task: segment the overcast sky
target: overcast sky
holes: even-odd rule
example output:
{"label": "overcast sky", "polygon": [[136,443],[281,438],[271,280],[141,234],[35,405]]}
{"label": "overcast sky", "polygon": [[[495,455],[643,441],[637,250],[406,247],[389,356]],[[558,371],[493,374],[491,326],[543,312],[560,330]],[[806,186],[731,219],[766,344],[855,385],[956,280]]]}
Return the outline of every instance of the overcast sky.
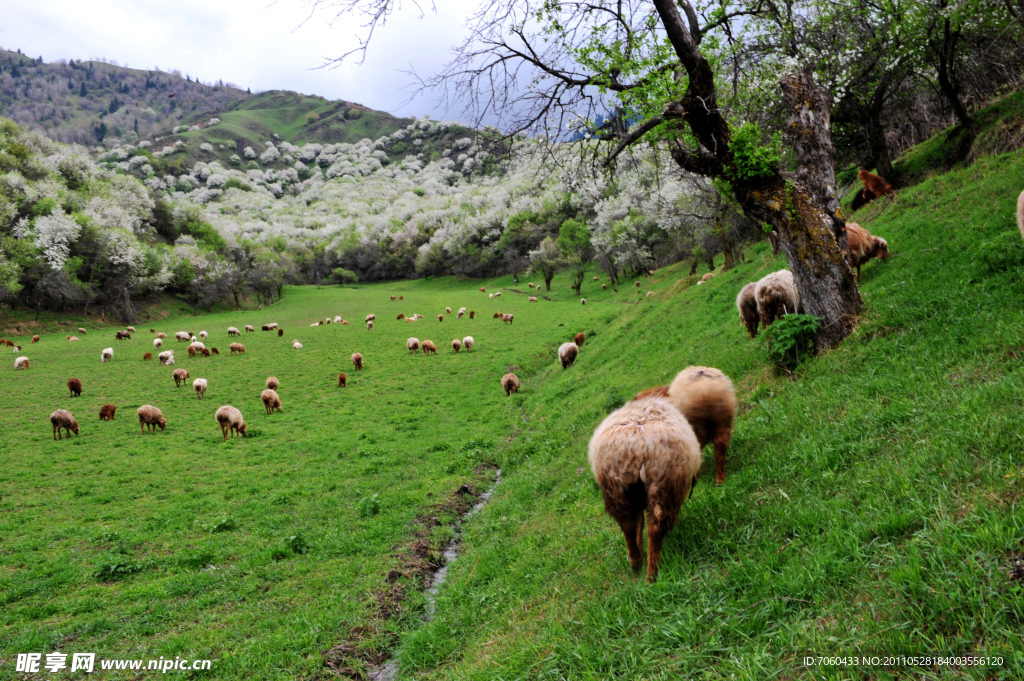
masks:
{"label": "overcast sky", "polygon": [[404,116],[430,114],[433,118],[458,119],[460,112],[437,109],[435,98],[419,98],[408,104],[410,78],[399,72],[413,65],[419,73],[431,74],[447,59],[450,50],[464,35],[464,22],[479,0],[439,0],[436,14],[426,0],[425,16],[408,0],[375,35],[364,64],[349,62],[339,68],[315,70],[326,58],[335,57],[355,46],[360,21],[350,18],[331,23],[335,13],[322,9],[306,21],[311,10],[305,0],[161,0],[0,0],[0,46],[45,60],[106,58],[136,69],[178,69],[204,82],[220,80],[256,90],[285,89],[355,102]]}

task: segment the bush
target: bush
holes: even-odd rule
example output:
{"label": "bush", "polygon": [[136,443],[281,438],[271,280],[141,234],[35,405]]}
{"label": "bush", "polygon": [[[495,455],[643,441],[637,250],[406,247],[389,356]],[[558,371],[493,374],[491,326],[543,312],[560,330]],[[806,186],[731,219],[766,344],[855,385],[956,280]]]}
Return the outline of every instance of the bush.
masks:
{"label": "bush", "polygon": [[230,178],[223,186],[224,190],[235,188],[248,192],[252,191],[252,187],[248,184],[243,182],[236,178]]}
{"label": "bush", "polygon": [[778,319],[765,329],[764,334],[767,359],[779,368],[792,369],[814,352],[814,336],[821,326],[821,321],[817,316],[802,314],[789,314]]}
{"label": "bush", "polygon": [[1001,234],[994,238],[979,244],[975,250],[975,259],[983,265],[987,271],[992,273],[1012,270],[1024,267],[1024,245],[1019,234],[1015,231]]}
{"label": "bush", "polygon": [[767,144],[762,143],[762,134],[760,129],[755,123],[748,123],[735,130],[729,143],[729,147],[734,156],[732,171],[733,176],[738,180],[754,180],[771,176],[777,171],[781,156],[781,138],[778,132],[773,134]]}
{"label": "bush", "polygon": [[352,271],[342,268],[337,268],[332,271],[330,278],[340,285],[349,284],[358,282],[358,276]]}
{"label": "bush", "polygon": [[320,118],[318,114],[314,112],[310,112],[306,114],[305,119],[307,125],[317,122]]}

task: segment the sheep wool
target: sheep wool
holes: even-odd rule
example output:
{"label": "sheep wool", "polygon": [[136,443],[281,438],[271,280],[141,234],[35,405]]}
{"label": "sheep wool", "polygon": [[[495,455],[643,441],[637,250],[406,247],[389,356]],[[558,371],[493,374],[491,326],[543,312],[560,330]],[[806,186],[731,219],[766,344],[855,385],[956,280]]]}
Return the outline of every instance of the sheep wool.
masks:
{"label": "sheep wool", "polygon": [[561,363],[563,369],[571,367],[574,363],[578,354],[578,346],[573,342],[568,342],[562,344],[558,349],[558,357]]}
{"label": "sheep wool", "polygon": [[746,328],[751,339],[755,338],[757,334],[759,319],[758,307],[755,293],[757,282],[752,282],[745,285],[738,294],[736,301],[736,306],[738,310],[741,324]]}
{"label": "sheep wool", "polygon": [[755,289],[755,296],[762,327],[767,328],[774,320],[787,314],[799,312],[799,294],[792,273],[788,270],[781,270],[767,275],[757,282]]}
{"label": "sheep wool", "polygon": [[231,432],[233,438],[236,435],[243,438],[246,434],[247,428],[241,413],[237,408],[229,405],[224,405],[219,408],[215,414],[215,418],[222,431],[223,436],[225,443],[228,438],[228,433]]}
{"label": "sheep wool", "polygon": [[669,386],[669,400],[686,419],[693,429],[701,448],[710,443],[714,444],[716,463],[716,482],[721,485],[725,479],[725,460],[730,442],[737,403],[732,383],[724,373],[712,367],[691,366],[680,372]]}

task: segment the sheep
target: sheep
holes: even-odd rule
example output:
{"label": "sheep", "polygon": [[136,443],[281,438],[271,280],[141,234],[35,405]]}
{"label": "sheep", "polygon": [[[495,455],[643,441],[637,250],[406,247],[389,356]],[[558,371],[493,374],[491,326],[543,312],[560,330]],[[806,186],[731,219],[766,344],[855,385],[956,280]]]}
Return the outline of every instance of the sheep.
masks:
{"label": "sheep", "polygon": [[174,358],[173,351],[165,351],[158,354],[158,361],[159,361],[166,366],[174,364]]}
{"label": "sheep", "polygon": [[776,319],[799,310],[799,293],[794,281],[792,274],[789,270],[781,270],[767,275],[757,282],[755,289],[755,295],[761,324],[765,329]]}
{"label": "sheep", "polygon": [[641,285],[640,281],[638,279],[635,283],[635,286],[639,288]]}
{"label": "sheep", "polygon": [[67,386],[70,392],[70,397],[80,397],[83,389],[81,380],[77,378],[70,378],[67,382]]}
{"label": "sheep", "polygon": [[148,425],[149,430],[155,432],[157,425],[162,430],[166,429],[167,421],[160,410],[154,406],[150,405],[144,405],[137,410],[141,431],[145,433]]}
{"label": "sheep", "polygon": [[245,437],[247,428],[241,413],[237,408],[229,405],[224,405],[219,408],[215,414],[215,418],[221,428],[225,443],[228,438],[228,433],[230,430],[233,438],[236,434],[240,437]]}
{"label": "sheep", "polygon": [[189,373],[186,369],[182,368],[177,369],[173,370],[172,375],[177,387],[181,387],[189,377]]}
{"label": "sheep", "polygon": [[872,235],[857,223],[847,223],[846,228],[851,266],[856,267],[858,283],[861,279],[861,266],[873,258],[878,257],[887,262],[890,258],[887,242],[883,239]]}
{"label": "sheep", "polygon": [[356,370],[361,370],[363,367],[363,357],[360,353],[356,352],[351,356],[351,360]]}
{"label": "sheep", "polygon": [[573,341],[577,347],[581,347],[585,340],[585,334],[579,331],[574,337]]}
{"label": "sheep", "polygon": [[338,373],[338,385],[343,388],[346,387],[347,380],[347,376],[343,373]]}
{"label": "sheep", "polygon": [[326,317],[323,323],[326,325],[328,325],[332,323],[332,321],[330,317],[327,318]]}
{"label": "sheep", "polygon": [[77,336],[66,336],[66,340],[69,342],[76,342],[80,340]]}
{"label": "sheep", "polygon": [[310,324],[310,327],[316,327],[323,324],[320,322],[318,323],[314,323]]}
{"label": "sheep", "polygon": [[12,351],[16,353],[21,351],[22,347],[23,346],[17,345],[13,345],[13,346],[9,343],[8,345],[13,347],[15,349]]}
{"label": "sheep", "polygon": [[70,440],[71,433],[78,435],[80,431],[79,426],[70,411],[62,409],[58,409],[51,413],[50,420],[53,431],[53,439],[63,440],[62,430],[66,431],[67,436]]}
{"label": "sheep", "polygon": [[342,325],[350,325],[350,322],[347,320],[343,320],[339,323]]}
{"label": "sheep", "polygon": [[191,345],[186,348],[190,358],[195,358],[197,351],[195,347]]}
{"label": "sheep", "polygon": [[439,314],[438,316],[438,320],[439,322],[443,322],[444,318],[444,314]]}
{"label": "sheep", "polygon": [[1018,196],[1017,209],[1017,223],[1023,239],[1024,237],[1024,191]]}
{"label": "sheep", "polygon": [[82,327],[78,327],[77,330],[77,332],[83,335],[87,335],[87,331],[86,329]]}
{"label": "sheep", "polygon": [[713,274],[709,272],[709,273],[704,274],[700,281],[703,283],[708,281],[713,278]]}
{"label": "sheep", "polygon": [[214,347],[212,348],[211,349],[211,354],[214,355],[219,355],[219,351],[218,348]]}
{"label": "sheep", "polygon": [[644,390],[638,393],[633,397],[633,401],[637,401],[649,397],[657,397],[665,399],[669,399],[669,386],[658,386]]}
{"label": "sheep", "polygon": [[528,297],[528,302],[538,302],[538,299],[535,297],[532,296]]}
{"label": "sheep", "polygon": [[40,341],[40,336],[38,335],[34,335],[32,338],[31,343],[34,344]]}
{"label": "sheep", "polygon": [[246,351],[245,347],[242,344],[234,342],[229,345],[230,354],[244,354]]}
{"label": "sheep", "polygon": [[193,388],[196,393],[198,399],[203,399],[208,386],[208,379],[198,378],[193,382]]}
{"label": "sheep", "polygon": [[200,351],[201,356],[206,357],[210,357],[211,355],[210,351],[203,347]]}
{"label": "sheep", "polygon": [[599,277],[597,276],[593,276],[593,281],[595,282],[599,281]]}
{"label": "sheep", "polygon": [[501,291],[494,293],[494,296],[497,297],[501,297],[502,295]]}
{"label": "sheep", "polygon": [[864,169],[859,169],[858,176],[862,183],[862,190],[856,194],[850,208],[855,211],[872,200],[893,192],[892,186],[879,176],[872,173]]}
{"label": "sheep", "polygon": [[148,352],[144,354],[143,359],[144,361],[148,361],[152,359],[152,352]]}
{"label": "sheep", "polygon": [[278,328],[279,324],[277,323],[269,323],[264,326],[264,330],[274,330]]}
{"label": "sheep", "polygon": [[586,305],[587,303],[586,299],[584,298],[580,300],[581,304],[582,305]]}
{"label": "sheep", "polygon": [[533,288],[535,287],[534,283],[530,282],[529,284],[528,282],[528,286],[529,288]]}
{"label": "sheep", "polygon": [[266,379],[265,384],[266,389],[276,390],[275,391],[279,389],[280,385],[279,379],[275,377],[271,376]]}
{"label": "sheep", "polygon": [[578,346],[572,342],[568,342],[561,345],[558,350],[558,356],[563,369],[571,367],[574,363],[578,354]]}
{"label": "sheep", "polygon": [[436,354],[436,347],[434,343],[430,340],[424,340],[422,343],[422,350],[425,356],[427,354]]}
{"label": "sheep", "polygon": [[275,410],[281,412],[283,412],[281,400],[277,392],[268,388],[261,392],[261,399],[268,414],[273,414]]}
{"label": "sheep", "polygon": [[343,316],[337,315],[339,316],[335,316],[333,321],[338,324],[342,323],[344,321],[342,317]]}
{"label": "sheep", "polygon": [[607,286],[606,284],[602,284],[601,287],[602,290],[607,290]]}
{"label": "sheep", "polygon": [[127,326],[125,330],[131,333],[136,333],[136,328],[132,326]]}
{"label": "sheep", "polygon": [[650,298],[651,297],[654,295],[653,291],[648,291],[646,295],[646,297]]}
{"label": "sheep", "polygon": [[116,412],[116,406],[108,403],[103,405],[99,413],[99,419],[102,421],[110,421],[114,420]]}
{"label": "sheep", "polygon": [[367,330],[372,330],[373,326],[373,322],[372,321],[368,321],[367,323],[366,321],[366,326]]}
{"label": "sheep", "polygon": [[234,328],[233,326],[228,328],[227,332],[229,336],[229,337],[234,336],[240,336],[241,334],[239,330],[235,327]]}
{"label": "sheep", "polygon": [[298,340],[294,340],[292,345],[293,349],[302,349],[303,347],[302,342],[301,344]]}
{"label": "sheep", "polygon": [[200,340],[204,340],[208,337],[208,333],[204,330],[200,330],[199,336]]}
{"label": "sheep", "polygon": [[153,344],[154,348],[158,349],[162,347],[163,343],[162,339],[157,338],[153,340]]}
{"label": "sheep", "polygon": [[518,392],[520,385],[519,379],[512,373],[506,373],[501,380],[501,386],[505,391],[507,396]]}
{"label": "sheep", "polygon": [[187,342],[191,340],[191,334],[188,332],[180,331],[175,333],[175,337],[178,342]]}
{"label": "sheep", "polygon": [[676,522],[681,505],[691,497],[701,464],[700,449],[692,428],[670,402],[660,397],[629,402],[605,418],[595,431],[588,445],[588,460],[595,479],[602,490],[605,510],[618,524],[625,538],[630,566],[637,574],[643,565],[641,545],[646,514],[648,539],[646,580],[653,583],[657,578],[662,545],[665,537]]}
{"label": "sheep", "polygon": [[669,386],[669,400],[685,418],[693,429],[701,450],[709,443],[713,443],[716,457],[716,482],[721,485],[725,479],[725,458],[731,440],[732,428],[737,404],[732,383],[726,375],[718,369],[692,365],[680,372]]}
{"label": "sheep", "polygon": [[462,319],[465,313],[464,310],[459,310],[457,313],[457,319]]}
{"label": "sheep", "polygon": [[492,318],[497,319],[501,318],[503,313],[497,312],[495,312]]}
{"label": "sheep", "polygon": [[254,327],[251,325],[244,325],[244,330],[249,333],[254,333],[255,331]]}
{"label": "sheep", "polygon": [[481,292],[486,292],[486,289],[482,287],[481,287],[477,289]]}
{"label": "sheep", "polygon": [[474,310],[470,310],[469,313],[469,317],[470,319],[474,319],[475,317],[475,312]]}
{"label": "sheep", "polygon": [[102,350],[101,355],[101,363],[105,363],[111,361],[114,352],[112,347],[109,347]]}
{"label": "sheep", "polygon": [[115,339],[120,341],[121,340],[130,339],[131,337],[130,333],[126,331],[117,331],[115,335]]}
{"label": "sheep", "polygon": [[393,302],[397,300],[397,296],[395,295],[391,295],[390,298],[391,301]]}
{"label": "sheep", "polygon": [[400,295],[399,298],[399,300],[404,300],[404,295]]}
{"label": "sheep", "polygon": [[278,328],[277,333],[278,333],[278,337],[283,337],[283,330],[282,328]]}
{"label": "sheep", "polygon": [[410,352],[414,353],[419,350],[420,346],[420,342],[416,337],[411,337],[407,339],[407,347]]}
{"label": "sheep", "polygon": [[450,315],[452,311],[450,307],[446,307],[446,309],[445,313]]}
{"label": "sheep", "polygon": [[167,334],[162,332],[156,334],[156,338],[162,339],[166,339],[167,338]]}
{"label": "sheep", "polygon": [[512,314],[503,314],[501,318],[502,318],[503,323],[512,324],[514,319],[514,315]]}
{"label": "sheep", "polygon": [[455,353],[459,352],[462,346],[461,341],[458,339],[453,339],[452,342],[452,346]]}
{"label": "sheep", "polygon": [[759,315],[757,301],[755,292],[757,286],[757,282],[752,282],[745,285],[739,293],[736,299],[736,305],[739,315],[741,325],[745,327],[748,332],[751,339],[756,338],[759,320]]}
{"label": "sheep", "polygon": [[473,348],[475,342],[473,336],[465,336],[462,341],[462,345],[467,352],[471,352]]}
{"label": "sheep", "polygon": [[150,331],[150,333],[156,333],[155,328],[151,328]]}
{"label": "sheep", "polygon": [[493,299],[494,298],[494,294],[492,293],[490,294],[489,295],[489,299]]}
{"label": "sheep", "polygon": [[375,314],[368,314],[365,319],[365,321],[374,321],[376,317],[375,318]]}

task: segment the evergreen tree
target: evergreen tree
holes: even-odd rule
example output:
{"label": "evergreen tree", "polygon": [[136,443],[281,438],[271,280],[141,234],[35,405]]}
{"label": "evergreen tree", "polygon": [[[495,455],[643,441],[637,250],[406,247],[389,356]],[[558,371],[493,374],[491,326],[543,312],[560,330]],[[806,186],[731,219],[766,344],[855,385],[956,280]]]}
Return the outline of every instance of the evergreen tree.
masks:
{"label": "evergreen tree", "polygon": [[99,142],[102,142],[106,136],[108,131],[105,122],[101,121],[99,125],[94,129],[94,133],[96,138]]}
{"label": "evergreen tree", "polygon": [[83,97],[87,96],[87,90],[85,81],[84,80],[81,84],[80,88],[79,97]]}
{"label": "evergreen tree", "polygon": [[133,126],[133,130],[137,135],[139,131],[138,128],[138,119],[136,118],[135,117]]}
{"label": "evergreen tree", "polygon": [[116,96],[111,100],[107,111],[111,114],[115,113],[120,107],[120,103]]}

